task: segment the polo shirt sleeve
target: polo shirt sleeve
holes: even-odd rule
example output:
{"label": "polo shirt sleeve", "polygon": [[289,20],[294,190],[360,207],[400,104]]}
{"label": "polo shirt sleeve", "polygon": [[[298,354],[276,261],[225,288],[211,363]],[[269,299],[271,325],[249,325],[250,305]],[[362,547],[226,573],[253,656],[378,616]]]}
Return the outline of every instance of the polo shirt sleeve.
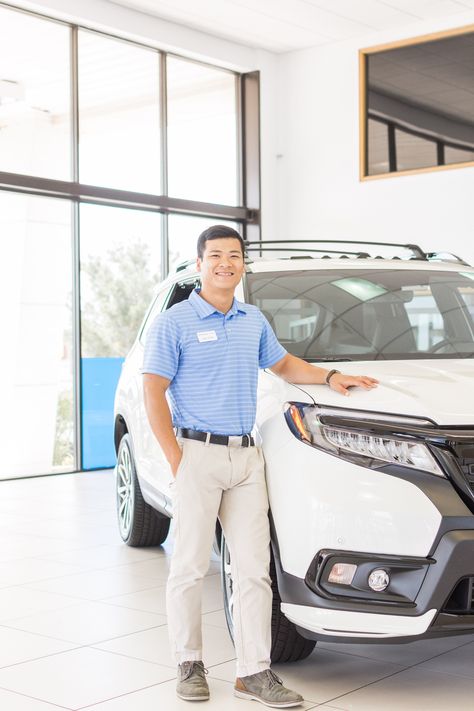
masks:
{"label": "polo shirt sleeve", "polygon": [[157,315],[152,324],[147,335],[144,352],[143,365],[141,369],[141,374],[145,373],[159,375],[172,381],[178,371],[180,352],[180,342],[177,324],[166,312],[165,313]]}
{"label": "polo shirt sleeve", "polygon": [[278,341],[273,330],[268,321],[263,314],[260,314],[262,321],[262,330],[260,338],[259,355],[259,367],[262,369],[271,367],[284,357],[287,353],[286,349]]}

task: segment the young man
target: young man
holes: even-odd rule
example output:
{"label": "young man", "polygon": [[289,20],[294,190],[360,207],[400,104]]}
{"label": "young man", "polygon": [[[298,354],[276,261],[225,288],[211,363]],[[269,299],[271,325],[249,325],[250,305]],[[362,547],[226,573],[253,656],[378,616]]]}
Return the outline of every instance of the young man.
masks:
{"label": "young man", "polygon": [[[197,268],[201,275],[201,289],[193,292],[187,301],[177,304],[156,318],[147,337],[143,366],[145,403],[151,427],[169,463],[175,479],[175,539],[167,590],[167,608],[170,637],[178,667],[177,695],[185,700],[207,700],[209,693],[202,657],[201,620],[201,593],[203,577],[207,571],[217,516],[221,522],[231,554],[234,588],[233,615],[237,661],[236,696],[257,700],[268,706],[284,708],[300,705],[304,698],[285,687],[270,669],[272,595],[269,574],[270,545],[267,496],[262,451],[255,446],[251,434],[255,420],[258,368],[269,368],[280,377],[295,383],[326,383],[345,396],[351,386],[374,387],[377,381],[368,377],[355,377],[313,366],[287,353],[277,340],[269,324],[257,307],[236,301],[233,294],[244,272],[244,244],[239,234],[227,226],[214,226],[204,231],[197,241]],[[165,398],[168,390],[172,414]]]}

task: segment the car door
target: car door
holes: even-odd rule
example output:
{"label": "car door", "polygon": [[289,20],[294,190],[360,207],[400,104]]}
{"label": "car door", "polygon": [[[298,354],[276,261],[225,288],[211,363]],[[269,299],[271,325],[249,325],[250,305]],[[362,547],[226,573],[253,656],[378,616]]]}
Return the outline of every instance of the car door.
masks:
{"label": "car door", "polygon": [[140,371],[147,334],[152,323],[157,315],[175,304],[188,298],[192,291],[198,283],[197,278],[193,275],[176,282],[169,287],[167,292],[162,299],[157,299],[154,306],[150,311],[139,338],[135,368],[137,375],[137,411],[135,419],[138,426],[134,441],[136,462],[140,477],[140,482],[144,498],[150,503],[167,508],[166,498],[172,478],[170,467],[158,442],[151,429],[145,409],[143,391],[143,378]]}

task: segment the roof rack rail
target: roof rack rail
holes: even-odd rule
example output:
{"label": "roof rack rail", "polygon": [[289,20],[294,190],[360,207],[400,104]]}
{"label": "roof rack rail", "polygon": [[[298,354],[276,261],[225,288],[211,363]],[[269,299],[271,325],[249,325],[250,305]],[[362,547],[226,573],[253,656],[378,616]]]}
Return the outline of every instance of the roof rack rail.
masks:
{"label": "roof rack rail", "polygon": [[[267,245],[315,244],[334,244],[339,245],[343,244],[354,245],[366,245],[383,247],[388,246],[409,249],[412,253],[412,259],[427,260],[427,255],[418,245],[410,243],[403,243],[381,242],[358,240],[323,240],[319,239],[309,240],[303,239],[301,240],[295,239],[293,240],[266,240],[244,241],[246,247],[246,251],[257,251],[265,249]],[[343,254],[366,255],[371,256],[364,252],[343,251],[332,249],[293,249],[290,247],[277,247],[271,248],[271,251],[308,251]],[[265,245],[265,247],[258,247],[253,245]]]}
{"label": "roof rack rail", "polygon": [[[349,258],[349,254],[357,259],[384,258],[380,256],[373,257],[367,251],[345,250],[333,248],[326,249],[311,247],[307,248],[291,247],[292,244],[334,244],[339,246],[343,244],[354,245],[365,245],[387,247],[395,247],[409,249],[412,253],[410,259],[428,261],[440,261],[458,263],[467,266],[472,266],[467,262],[451,252],[442,251],[425,253],[418,245],[410,243],[381,242],[357,240],[294,240],[260,240],[250,241],[244,240],[245,252],[261,252],[270,251],[302,253],[289,258],[299,259],[315,254],[323,254],[323,258],[330,258],[329,254],[339,255],[340,259]],[[175,273],[182,271],[195,263],[195,258],[178,263],[175,268]],[[268,245],[287,245],[273,247]],[[391,259],[401,259],[395,256]]]}
{"label": "roof rack rail", "polygon": [[456,255],[450,252],[440,251],[442,252],[435,252],[427,253],[426,257],[428,261],[446,261],[461,264],[465,266],[471,266],[470,264]]}
{"label": "roof rack rail", "polygon": [[369,254],[365,252],[361,252],[346,250],[325,249],[307,248],[307,249],[287,247],[288,248],[258,247],[246,247],[246,252],[253,251],[262,252],[267,251],[290,252],[301,252],[305,254],[294,258],[301,258],[310,253],[315,253],[327,255],[328,253],[341,255],[341,257],[346,257],[349,255],[353,255],[357,258],[370,258]]}

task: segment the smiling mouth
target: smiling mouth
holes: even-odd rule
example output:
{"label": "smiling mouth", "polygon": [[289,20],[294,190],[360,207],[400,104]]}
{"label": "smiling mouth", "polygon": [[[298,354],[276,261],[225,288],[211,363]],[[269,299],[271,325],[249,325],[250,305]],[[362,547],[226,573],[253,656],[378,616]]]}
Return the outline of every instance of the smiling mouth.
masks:
{"label": "smiling mouth", "polygon": [[233,276],[233,272],[216,272],[216,275],[221,276]]}

